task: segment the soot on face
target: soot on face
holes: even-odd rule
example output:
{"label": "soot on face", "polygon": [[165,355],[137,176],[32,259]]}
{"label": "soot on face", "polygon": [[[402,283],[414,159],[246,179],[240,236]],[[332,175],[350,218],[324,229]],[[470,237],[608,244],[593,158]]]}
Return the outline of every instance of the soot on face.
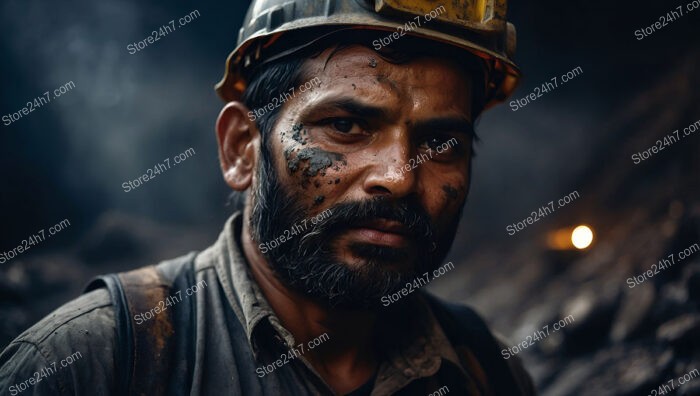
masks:
{"label": "soot on face", "polygon": [[295,124],[292,128],[292,139],[293,139],[297,142],[303,145],[306,145],[308,140],[306,137],[307,133],[308,133],[306,129],[303,128],[303,124]]}
{"label": "soot on face", "polygon": [[[305,129],[303,123],[294,123],[290,131],[281,133],[283,144],[286,136],[298,144],[293,144],[285,148],[283,153],[287,164],[287,168],[290,174],[294,174],[301,170],[301,186],[306,189],[311,182],[317,189],[326,182],[317,180],[313,181],[311,179],[320,175],[325,177],[327,169],[331,167],[336,171],[340,171],[340,164],[346,167],[347,163],[345,156],[339,153],[326,151],[317,147],[300,147],[309,144],[310,137],[307,129]],[[327,181],[328,184],[339,184],[339,179]]]}
{"label": "soot on face", "polygon": [[[285,150],[285,156],[287,160],[287,164],[288,168],[292,174],[302,168],[304,177],[313,177],[319,174],[325,176],[327,168],[331,167],[337,162],[341,162],[345,165],[347,165],[344,155],[338,153],[330,152],[314,147],[309,147],[298,150],[292,149]],[[338,170],[337,165],[334,169]],[[296,152],[295,156],[291,155]]]}
{"label": "soot on face", "polygon": [[455,188],[448,184],[442,185],[442,189],[445,193],[446,197],[450,200],[454,200],[458,198],[459,196],[459,191]]}

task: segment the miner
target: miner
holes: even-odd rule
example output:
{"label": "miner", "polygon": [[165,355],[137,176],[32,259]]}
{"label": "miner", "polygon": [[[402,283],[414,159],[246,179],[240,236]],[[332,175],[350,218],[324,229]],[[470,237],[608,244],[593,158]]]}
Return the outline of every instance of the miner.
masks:
{"label": "miner", "polygon": [[[84,295],[63,306],[18,337],[0,356],[0,389],[21,385],[23,394],[93,395],[425,395],[438,391],[456,395],[534,395],[533,384],[517,358],[502,359],[501,346],[478,315],[465,306],[443,302],[418,287],[385,307],[381,297],[396,293],[445,264],[470,187],[474,122],[484,110],[508,98],[520,76],[512,58],[515,46],[515,28],[506,21],[506,0],[457,0],[445,2],[410,0],[256,0],[251,4],[217,91],[224,103],[215,127],[222,173],[237,206],[216,242],[205,250],[135,271],[101,277],[91,284]],[[379,49],[371,44],[409,22],[419,25]],[[271,99],[314,80],[313,89],[298,93],[279,106],[270,106]],[[32,385],[24,382],[43,367],[56,362],[58,370]],[[331,214],[299,234],[294,226],[325,212]],[[261,252],[260,245],[282,238],[286,242]],[[248,115],[252,110],[272,108],[252,121]],[[414,162],[409,171],[398,174],[388,171]],[[67,365],[65,358],[79,351],[82,358]],[[148,311],[150,320],[136,321]]]}

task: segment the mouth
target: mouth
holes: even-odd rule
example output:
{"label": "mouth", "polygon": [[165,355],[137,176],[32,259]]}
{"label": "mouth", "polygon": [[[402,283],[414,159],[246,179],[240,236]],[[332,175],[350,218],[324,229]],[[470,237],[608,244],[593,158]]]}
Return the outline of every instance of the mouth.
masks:
{"label": "mouth", "polygon": [[403,248],[408,247],[412,235],[410,229],[404,224],[397,221],[385,219],[375,219],[359,223],[349,230],[351,237],[361,242],[378,245],[397,248]]}

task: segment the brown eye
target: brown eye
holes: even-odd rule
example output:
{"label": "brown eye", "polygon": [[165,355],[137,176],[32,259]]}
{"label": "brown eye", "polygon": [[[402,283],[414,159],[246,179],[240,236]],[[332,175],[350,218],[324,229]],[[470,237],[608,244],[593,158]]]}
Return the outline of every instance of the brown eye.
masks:
{"label": "brown eye", "polygon": [[326,126],[339,135],[343,135],[355,137],[358,137],[366,134],[366,123],[360,119],[345,117],[337,117],[323,120],[318,124]]}
{"label": "brown eye", "polygon": [[335,129],[340,132],[344,133],[348,133],[354,128],[352,127],[356,124],[351,120],[347,119],[336,119],[332,124]]}
{"label": "brown eye", "polygon": [[461,144],[456,138],[447,136],[431,136],[424,141],[425,145],[428,149],[434,150],[441,154],[443,153],[450,154],[460,150],[461,148]]}

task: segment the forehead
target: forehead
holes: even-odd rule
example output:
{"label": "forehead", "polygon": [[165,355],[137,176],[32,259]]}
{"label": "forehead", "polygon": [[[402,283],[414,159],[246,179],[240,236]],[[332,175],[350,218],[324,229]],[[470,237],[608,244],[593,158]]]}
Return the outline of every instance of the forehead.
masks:
{"label": "forehead", "polygon": [[310,97],[320,100],[325,96],[351,91],[353,95],[367,101],[380,101],[388,105],[399,105],[406,110],[408,106],[413,113],[457,113],[470,117],[472,74],[457,63],[449,59],[437,56],[423,56],[411,58],[400,63],[385,59],[376,51],[360,45],[352,45],[341,49],[331,48],[327,49],[317,56],[308,60],[304,65],[304,75],[306,79],[320,78],[319,90],[314,89]]}

